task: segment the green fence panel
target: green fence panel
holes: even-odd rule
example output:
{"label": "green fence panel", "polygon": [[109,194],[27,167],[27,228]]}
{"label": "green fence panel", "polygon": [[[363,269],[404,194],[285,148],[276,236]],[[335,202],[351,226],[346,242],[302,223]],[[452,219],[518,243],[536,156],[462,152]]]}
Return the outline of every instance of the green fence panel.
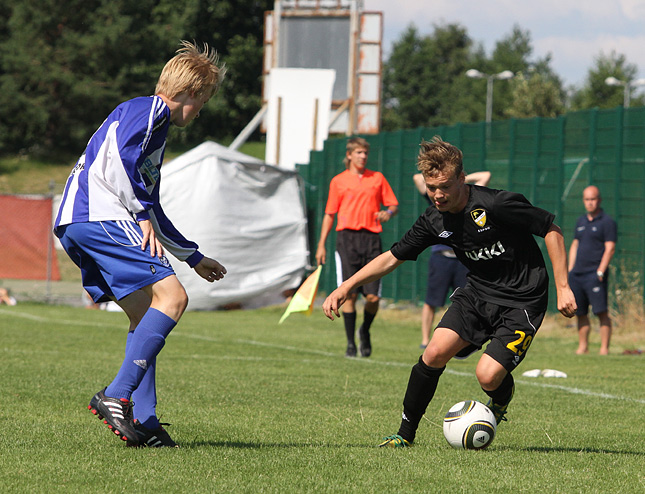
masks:
{"label": "green fence panel", "polygon": [[[464,168],[467,173],[488,169],[492,174],[490,187],[511,190],[524,194],[532,203],[556,214],[556,222],[563,230],[567,247],[571,244],[576,220],[583,213],[582,192],[587,185],[594,184],[600,188],[603,200],[602,207],[618,222],[619,236],[616,255],[612,264],[616,269],[611,282],[615,289],[635,282],[645,270],[645,215],[643,211],[645,186],[645,107],[629,108],[618,107],[613,109],[575,111],[556,118],[513,119],[488,123],[482,122],[427,128],[421,128],[363,136],[371,145],[368,167],[382,172],[391,184],[399,201],[399,214],[384,226],[382,237],[384,249],[388,248],[402,236],[428,205],[412,182],[420,142],[437,135],[459,147],[464,155]],[[297,165],[305,186],[312,266],[331,178],[343,169],[346,139],[337,137],[326,140],[323,150],[310,153],[309,165]],[[425,252],[417,262],[404,263],[400,268],[383,280],[382,297],[419,303],[424,300],[429,252]],[[321,277],[321,292],[328,293],[336,287],[334,250],[335,231],[327,241],[328,261]],[[551,289],[550,310],[555,310],[555,292]],[[542,239],[537,239],[549,264]]]}

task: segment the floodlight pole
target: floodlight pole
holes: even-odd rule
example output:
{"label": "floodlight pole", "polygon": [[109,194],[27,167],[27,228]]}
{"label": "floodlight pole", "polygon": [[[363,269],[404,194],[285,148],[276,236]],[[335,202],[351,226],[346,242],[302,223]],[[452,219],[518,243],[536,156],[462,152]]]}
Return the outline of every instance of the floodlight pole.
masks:
{"label": "floodlight pole", "polygon": [[632,88],[645,85],[645,78],[638,79],[633,81],[623,81],[616,78],[612,76],[605,78],[605,84],[612,86],[620,86],[624,87],[624,100],[623,104],[624,108],[630,107],[631,93]]}
{"label": "floodlight pole", "polygon": [[470,78],[485,78],[487,82],[486,111],[486,123],[489,124],[492,120],[493,98],[493,84],[495,79],[502,80],[507,80],[513,78],[515,75],[509,69],[492,75],[485,74],[475,69],[471,69],[466,72],[466,76]]}

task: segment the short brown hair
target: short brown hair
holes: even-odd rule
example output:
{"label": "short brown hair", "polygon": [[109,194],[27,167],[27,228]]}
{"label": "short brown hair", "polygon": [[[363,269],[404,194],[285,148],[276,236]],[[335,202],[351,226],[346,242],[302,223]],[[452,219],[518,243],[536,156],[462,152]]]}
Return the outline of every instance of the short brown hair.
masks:
{"label": "short brown hair", "polygon": [[370,146],[369,142],[363,138],[359,137],[353,137],[348,140],[346,146],[346,154],[343,162],[346,169],[349,169],[349,159],[347,158],[347,154],[352,152],[358,148],[365,148],[369,153]]}
{"label": "short brown hair", "polygon": [[162,71],[155,90],[155,94],[162,94],[172,99],[185,92],[195,96],[201,96],[206,94],[211,98],[219,89],[226,73],[226,68],[224,64],[219,65],[219,58],[217,52],[211,49],[205,42],[201,49],[194,43],[183,40],[179,43],[183,45],[177,51],[175,56],[167,62]]}
{"label": "short brown hair", "polygon": [[459,176],[463,171],[463,154],[457,147],[442,140],[441,136],[435,136],[429,141],[423,140],[420,145],[421,148],[417,160],[417,167],[424,177],[433,177],[440,173],[445,173],[454,172],[455,177]]}

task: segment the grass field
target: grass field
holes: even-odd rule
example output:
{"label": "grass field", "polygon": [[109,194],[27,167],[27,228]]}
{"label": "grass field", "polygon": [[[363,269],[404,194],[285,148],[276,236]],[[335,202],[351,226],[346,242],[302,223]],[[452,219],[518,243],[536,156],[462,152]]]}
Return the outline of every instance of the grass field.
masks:
{"label": "grass field", "polygon": [[[575,356],[575,331],[559,323],[546,324],[516,375],[516,396],[493,444],[485,451],[453,451],[444,440],[441,429],[442,417],[453,403],[466,399],[486,400],[474,377],[475,358],[450,363],[419,430],[414,448],[403,450],[385,450],[374,447],[382,437],[398,430],[403,395],[411,367],[419,355],[418,315],[394,309],[384,310],[374,323],[374,353],[370,359],[344,359],[342,322],[328,322],[318,309],[310,318],[296,313],[278,326],[283,307],[252,311],[187,313],[170,337],[159,359],[159,412],[163,421],[174,424],[167,429],[182,448],[177,450],[128,449],[86,408],[90,397],[110,381],[121,361],[125,334],[123,314],[23,302],[15,307],[0,307],[1,375],[0,432],[0,465],[3,492],[264,492],[427,492],[628,493],[645,492],[645,390],[645,357],[619,354]],[[567,372],[568,379],[525,378],[520,371],[549,368]]]}

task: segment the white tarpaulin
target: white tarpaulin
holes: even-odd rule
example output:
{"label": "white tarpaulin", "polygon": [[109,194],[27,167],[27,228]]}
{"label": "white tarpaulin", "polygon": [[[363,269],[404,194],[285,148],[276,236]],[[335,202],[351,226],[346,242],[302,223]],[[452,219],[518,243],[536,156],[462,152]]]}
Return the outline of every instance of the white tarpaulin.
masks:
{"label": "white tarpaulin", "polygon": [[262,161],[212,142],[205,142],[190,151],[163,165],[160,194],[162,207],[177,229],[189,239],[198,243],[203,254],[217,260],[226,267],[228,274],[221,280],[211,284],[202,279],[186,264],[171,257],[172,265],[189,296],[188,310],[213,310],[229,304],[239,304],[245,309],[283,302],[282,291],[299,287],[302,281],[307,263],[306,217],[297,173],[268,165]]}

